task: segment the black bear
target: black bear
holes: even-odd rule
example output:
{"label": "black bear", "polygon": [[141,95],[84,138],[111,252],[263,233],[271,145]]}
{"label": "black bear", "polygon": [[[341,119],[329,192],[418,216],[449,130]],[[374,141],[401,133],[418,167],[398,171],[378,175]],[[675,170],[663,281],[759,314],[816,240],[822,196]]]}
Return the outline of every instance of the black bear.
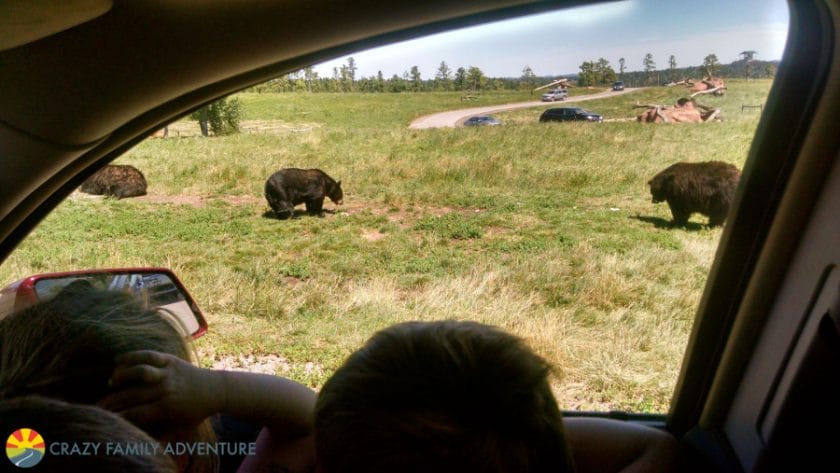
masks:
{"label": "black bear", "polygon": [[667,201],[672,213],[674,224],[684,226],[692,213],[700,213],[709,217],[709,226],[718,226],[723,224],[731,205],[740,176],[740,172],[733,164],[717,161],[695,163],[677,163],[660,172],[648,182],[654,203]]}
{"label": "black bear", "polygon": [[107,165],[99,170],[82,183],[80,190],[86,193],[98,195],[102,195],[120,198],[132,197],[146,195],[147,183],[142,173],[134,167],[129,165]]}
{"label": "black bear", "polygon": [[323,199],[328,196],[336,205],[342,205],[343,193],[340,182],[335,180],[319,169],[308,169],[286,168],[276,172],[269,177],[265,185],[265,196],[269,205],[279,219],[286,219],[294,216],[294,206],[305,202],[307,212],[311,215],[322,215]]}

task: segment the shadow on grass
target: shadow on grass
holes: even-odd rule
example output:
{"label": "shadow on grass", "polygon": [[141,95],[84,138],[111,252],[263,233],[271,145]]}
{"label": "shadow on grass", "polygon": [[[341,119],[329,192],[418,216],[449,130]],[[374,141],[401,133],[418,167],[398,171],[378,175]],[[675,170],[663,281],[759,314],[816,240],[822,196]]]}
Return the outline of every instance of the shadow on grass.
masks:
{"label": "shadow on grass", "polygon": [[687,231],[698,231],[703,230],[707,226],[694,222],[689,222],[682,226],[676,225],[671,221],[658,217],[637,215],[629,217],[643,222],[652,224],[654,227],[659,228],[671,229],[676,228],[681,228]]}
{"label": "shadow on grass", "polygon": [[[310,216],[305,209],[295,209],[292,218],[297,218],[303,216]],[[272,219],[278,219],[276,215],[273,210],[266,210],[262,215],[263,218]],[[336,214],[336,211],[331,209],[323,209],[322,212],[324,214]],[[311,217],[316,217],[315,215]]]}

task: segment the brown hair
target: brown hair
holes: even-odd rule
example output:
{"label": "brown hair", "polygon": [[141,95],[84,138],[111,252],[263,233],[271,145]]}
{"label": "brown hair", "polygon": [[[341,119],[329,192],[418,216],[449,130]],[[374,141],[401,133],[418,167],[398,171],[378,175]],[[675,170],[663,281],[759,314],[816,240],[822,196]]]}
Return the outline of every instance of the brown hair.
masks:
{"label": "brown hair", "polygon": [[[178,330],[153,310],[147,309],[130,294],[122,292],[90,289],[58,296],[13,314],[0,321],[0,399],[35,394],[83,404],[94,404],[110,393],[109,380],[114,368],[117,355],[136,350],[153,350],[168,353],[191,362],[190,347]],[[196,429],[175,434],[180,441],[215,441],[209,422],[204,422]],[[210,456],[197,456],[190,459],[189,472],[211,472],[217,470],[218,458]],[[149,432],[157,437],[162,437],[156,432]]]}
{"label": "brown hair", "polygon": [[[162,453],[162,448],[151,450],[158,443],[141,430],[118,415],[94,406],[78,405],[36,396],[0,401],[0,435],[6,436],[21,428],[31,428],[43,437],[47,450],[35,470],[41,472],[90,471],[137,473],[153,472],[168,473],[177,471],[172,459]],[[88,451],[91,455],[55,455],[48,446],[56,442],[79,446],[99,444],[97,452]],[[106,443],[118,444],[123,448],[150,446],[140,455],[106,454]]]}
{"label": "brown hair", "polygon": [[572,472],[572,463],[564,435],[561,413],[547,381],[551,369],[547,362],[532,352],[521,340],[494,327],[473,322],[412,322],[395,325],[379,332],[349,358],[323,386],[316,405],[316,448],[319,465],[323,473],[344,472],[520,472]]}

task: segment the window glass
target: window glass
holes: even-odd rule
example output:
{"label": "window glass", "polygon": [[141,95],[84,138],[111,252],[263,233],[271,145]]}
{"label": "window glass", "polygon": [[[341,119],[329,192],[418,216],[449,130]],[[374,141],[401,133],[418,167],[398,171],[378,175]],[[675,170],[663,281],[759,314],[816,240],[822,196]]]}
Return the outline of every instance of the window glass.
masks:
{"label": "window glass", "polygon": [[[553,385],[563,409],[666,412],[692,323],[722,230],[700,212],[676,226],[667,202],[653,203],[648,181],[674,163],[716,160],[742,168],[781,57],[787,31],[787,10],[784,1],[708,2],[701,8],[685,1],[663,2],[649,0],[581,8],[476,27],[349,55],[282,76],[234,95],[214,105],[213,120],[200,127],[200,112],[177,121],[124,154],[114,164],[135,166],[148,184],[147,195],[118,200],[76,191],[26,239],[0,268],[0,285],[37,273],[104,267],[168,266],[184,281],[209,322],[209,333],[196,342],[203,365],[274,372],[318,388],[347,355],[379,329],[404,320],[474,319],[502,327],[521,336],[558,369]],[[264,196],[267,178],[282,168],[319,169],[342,184],[343,205],[324,199],[322,216],[309,216],[299,203],[292,218],[279,220]],[[576,102],[605,121],[538,122],[541,114],[553,105],[539,100],[565,78],[566,103]],[[722,94],[701,93],[694,98],[704,119],[715,109],[722,120],[688,124],[659,118],[683,98],[717,87]],[[463,128],[455,123],[477,113],[494,115],[503,125]],[[456,118],[430,115],[469,108]],[[644,113],[656,124],[636,121]],[[575,109],[555,113],[574,117]],[[611,88],[623,81],[623,92]]]}

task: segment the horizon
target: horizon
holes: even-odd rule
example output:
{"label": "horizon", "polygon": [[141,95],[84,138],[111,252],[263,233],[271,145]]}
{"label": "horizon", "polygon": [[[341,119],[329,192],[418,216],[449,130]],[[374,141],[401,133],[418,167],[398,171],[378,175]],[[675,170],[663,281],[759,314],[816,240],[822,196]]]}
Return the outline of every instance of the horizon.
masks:
{"label": "horizon", "polygon": [[[312,66],[320,77],[331,77],[333,68],[345,65],[349,57],[353,57],[357,67],[356,78],[376,76],[380,70],[384,77],[401,76],[417,65],[423,80],[433,79],[442,60],[454,72],[460,67],[478,67],[487,77],[508,78],[520,77],[527,66],[539,77],[551,77],[577,75],[583,62],[606,58],[615,71],[619,71],[619,57],[626,60],[625,72],[643,71],[642,59],[646,53],[652,53],[658,71],[668,69],[668,57],[674,54],[678,68],[700,66],[707,54],[715,54],[722,65],[738,61],[741,51],[757,51],[756,60],[781,62],[786,41],[789,15],[786,3],[782,0],[747,0],[734,5],[725,0],[708,0],[703,9],[693,9],[690,1],[628,0],[603,5],[587,6],[507,20],[461,29],[352,53]],[[563,40],[556,40],[558,27],[563,33]],[[406,59],[406,50],[412,51],[410,59]],[[685,16],[686,10],[692,12],[690,19]],[[711,25],[701,29],[697,25]]]}

